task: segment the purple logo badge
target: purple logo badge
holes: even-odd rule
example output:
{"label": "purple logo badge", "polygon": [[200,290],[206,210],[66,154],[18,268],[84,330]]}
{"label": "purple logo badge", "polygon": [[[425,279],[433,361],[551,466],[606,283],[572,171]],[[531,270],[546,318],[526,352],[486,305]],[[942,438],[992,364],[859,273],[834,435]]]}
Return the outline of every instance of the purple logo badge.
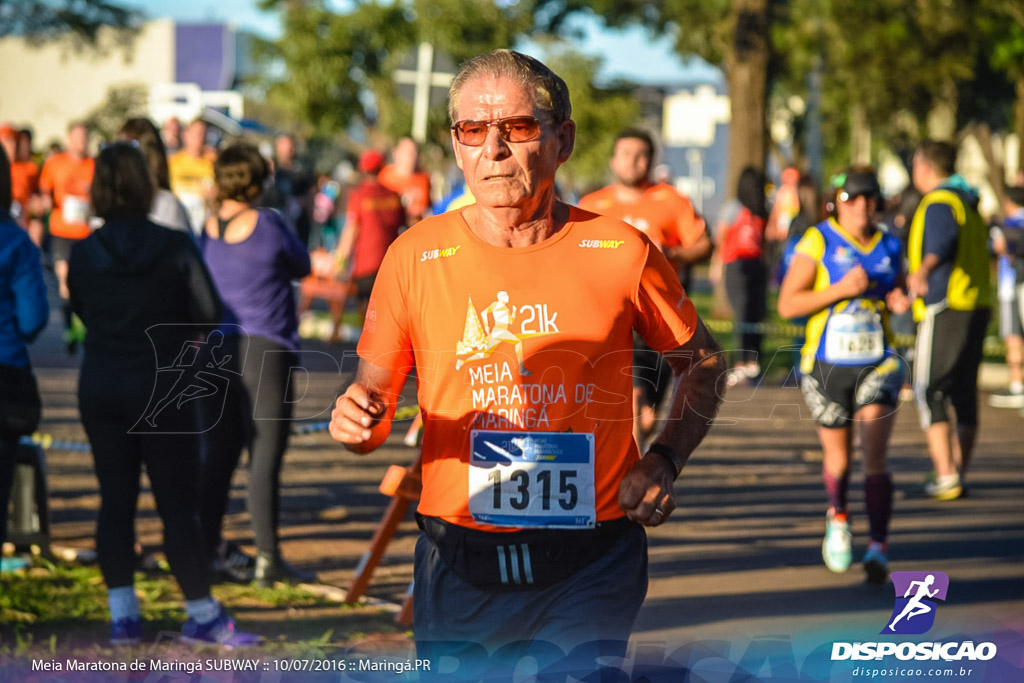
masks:
{"label": "purple logo badge", "polygon": [[886,626],[880,634],[923,634],[933,626],[937,604],[935,600],[945,600],[950,580],[945,573],[937,571],[914,572],[910,571],[892,572],[890,576],[895,590],[895,602],[892,614]]}

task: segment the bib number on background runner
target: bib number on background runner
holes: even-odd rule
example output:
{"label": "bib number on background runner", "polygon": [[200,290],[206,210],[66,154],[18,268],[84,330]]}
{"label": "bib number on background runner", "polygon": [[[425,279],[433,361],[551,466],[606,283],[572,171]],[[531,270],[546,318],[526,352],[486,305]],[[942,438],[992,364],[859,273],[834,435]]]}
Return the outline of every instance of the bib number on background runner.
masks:
{"label": "bib number on background runner", "polygon": [[477,523],[522,528],[593,528],[596,523],[594,464],[594,435],[589,433],[520,432],[473,430],[471,434],[471,448],[468,485],[470,513]]}
{"label": "bib number on background runner", "polygon": [[861,310],[854,312],[835,313],[829,318],[825,333],[825,361],[832,363],[861,364],[870,364],[881,360],[884,354],[884,332],[878,314],[872,311]]}
{"label": "bib number on background runner", "polygon": [[86,223],[91,215],[90,203],[89,198],[72,195],[65,195],[61,207],[63,218],[66,224],[81,223]]}

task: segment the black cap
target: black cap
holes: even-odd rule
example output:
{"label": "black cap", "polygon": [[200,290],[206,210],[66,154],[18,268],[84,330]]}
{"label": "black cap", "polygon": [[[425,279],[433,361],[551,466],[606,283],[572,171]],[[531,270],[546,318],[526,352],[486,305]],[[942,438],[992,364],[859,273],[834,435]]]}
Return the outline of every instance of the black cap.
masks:
{"label": "black cap", "polygon": [[[876,176],[873,172],[857,171],[850,171],[834,176],[832,184],[834,189],[838,190],[850,197],[865,195],[877,198],[881,196],[880,187]],[[845,200],[842,196],[838,198]]]}

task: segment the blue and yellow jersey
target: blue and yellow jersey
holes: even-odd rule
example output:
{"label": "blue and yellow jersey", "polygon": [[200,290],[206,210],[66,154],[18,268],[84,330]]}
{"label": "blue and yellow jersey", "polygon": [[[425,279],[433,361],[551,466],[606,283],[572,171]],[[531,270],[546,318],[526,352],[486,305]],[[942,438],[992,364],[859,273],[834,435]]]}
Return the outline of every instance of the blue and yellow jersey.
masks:
{"label": "blue and yellow jersey", "polygon": [[811,316],[806,324],[806,341],[801,353],[801,370],[806,373],[812,370],[815,360],[850,366],[871,365],[892,354],[888,315],[884,301],[886,294],[894,288],[902,272],[901,245],[896,236],[877,230],[868,245],[861,244],[833,219],[829,219],[807,230],[796,246],[795,252],[813,259],[817,265],[813,291],[820,291],[841,280],[848,271],[858,265],[863,267],[869,278],[868,288],[860,297],[840,301]]}
{"label": "blue and yellow jersey", "polygon": [[966,311],[992,307],[991,267],[987,244],[988,229],[977,210],[977,196],[954,186],[943,186],[927,194],[918,206],[912,221],[908,241],[909,271],[917,271],[926,253],[936,254],[940,259],[940,265],[928,274],[928,295],[914,301],[914,318],[919,321],[924,318],[925,306],[945,303],[950,309]]}

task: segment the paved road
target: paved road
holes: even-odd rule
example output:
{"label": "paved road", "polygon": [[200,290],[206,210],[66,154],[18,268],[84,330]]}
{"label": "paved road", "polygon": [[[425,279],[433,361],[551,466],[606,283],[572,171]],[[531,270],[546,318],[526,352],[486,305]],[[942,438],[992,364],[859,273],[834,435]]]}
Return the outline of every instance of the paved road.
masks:
{"label": "paved road", "polygon": [[[715,427],[678,482],[680,506],[669,522],[650,533],[650,589],[633,638],[647,652],[672,651],[682,644],[721,639],[728,644],[723,671],[757,643],[794,651],[798,664],[808,652],[837,640],[875,640],[893,607],[893,588],[864,585],[858,565],[843,575],[831,574],[820,561],[825,505],[820,478],[821,460],[813,425],[795,388],[760,387],[731,390]],[[913,405],[902,405],[889,457],[897,493],[889,547],[894,571],[940,570],[950,576],[950,591],[927,638],[979,639],[985,633],[1022,634],[1024,624],[1024,418],[1016,411],[990,408],[983,401],[979,441],[968,499],[935,503],[918,493],[923,475],[930,469]],[[346,453],[321,432],[293,437],[283,473],[282,528],[284,554],[306,567],[319,571],[322,582],[346,586],[388,500],[375,489],[389,463],[410,463],[414,452],[400,444],[401,428],[378,453],[360,459]],[[91,548],[98,498],[88,454],[53,451],[48,455],[55,543]],[[45,400],[44,430],[62,439],[83,440],[74,394],[77,361],[63,353],[57,317],[32,352]],[[355,368],[351,348],[310,343],[302,359],[309,372],[296,381],[302,394],[296,414],[311,421],[324,420],[333,397]],[[398,601],[411,578],[412,547],[418,530],[409,520],[402,525],[371,590],[373,596]],[[244,507],[244,471],[238,471],[225,533],[251,549],[251,536]],[[862,473],[858,464],[850,486],[856,552],[866,545],[867,523],[863,514]],[[138,529],[144,543],[159,544],[159,525],[150,498],[144,496]]]}

